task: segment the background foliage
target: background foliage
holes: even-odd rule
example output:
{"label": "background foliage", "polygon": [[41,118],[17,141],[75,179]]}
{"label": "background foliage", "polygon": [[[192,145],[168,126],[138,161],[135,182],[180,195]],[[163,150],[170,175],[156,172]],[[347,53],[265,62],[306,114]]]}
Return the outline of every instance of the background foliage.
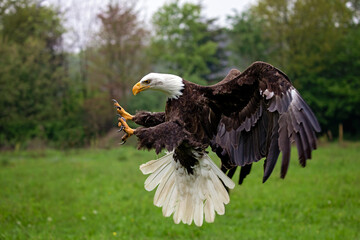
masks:
{"label": "background foliage", "polygon": [[260,0],[246,11],[229,16],[228,28],[219,26],[215,19],[210,19],[203,15],[203,5],[174,0],[167,3],[154,14],[151,24],[144,24],[134,2],[113,2],[97,13],[98,30],[93,34],[90,42],[74,52],[64,49],[64,33],[69,30],[64,27],[63,13],[52,6],[45,6],[34,0],[24,0],[18,1],[2,0],[0,7],[0,148],[31,148],[35,144],[63,148],[85,146],[95,143],[115,125],[115,118],[110,99],[117,98],[125,108],[132,112],[143,109],[154,111],[162,111],[165,100],[164,96],[155,93],[136,95],[136,100],[130,94],[131,86],[145,74],[152,71],[169,72],[201,84],[211,84],[222,79],[230,68],[234,67],[243,70],[255,60],[266,61],[283,70],[290,78],[319,118],[324,134],[330,130],[336,136],[338,124],[342,123],[347,137],[354,138],[360,136],[360,94],[360,35],[359,20],[360,6],[357,0],[312,1],[308,0]]}

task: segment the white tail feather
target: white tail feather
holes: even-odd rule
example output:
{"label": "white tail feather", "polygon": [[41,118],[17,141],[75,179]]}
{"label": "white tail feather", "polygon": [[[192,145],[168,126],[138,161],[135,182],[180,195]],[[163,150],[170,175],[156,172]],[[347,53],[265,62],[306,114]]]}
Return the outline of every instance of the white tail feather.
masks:
{"label": "white tail feather", "polygon": [[196,201],[194,216],[194,221],[195,225],[200,226],[203,224],[203,207],[204,209],[203,201],[202,201],[198,198]]}
{"label": "white tail feather", "polygon": [[177,190],[177,186],[175,185],[172,189],[169,199],[166,203],[163,208],[163,214],[165,217],[169,217],[175,211],[177,195],[178,191]]}
{"label": "white tail feather", "polygon": [[228,188],[233,189],[235,187],[235,183],[225,174],[218,168],[212,160],[208,157],[209,161],[214,172],[224,183]]}
{"label": "white tail feather", "polygon": [[171,152],[160,158],[156,160],[152,160],[140,166],[140,170],[141,170],[143,174],[147,174],[152,173],[161,167],[163,164],[168,163],[169,163],[169,159],[172,159],[173,155],[173,152]]}
{"label": "white tail feather", "polygon": [[149,177],[145,182],[145,189],[148,191],[152,191],[163,179],[166,174],[168,174],[168,172],[172,170],[173,172],[173,167],[171,163],[168,163],[161,166],[161,167],[152,174]]}
{"label": "white tail feather", "polygon": [[205,214],[205,222],[213,222],[215,218],[215,211],[220,215],[225,213],[225,205],[230,201],[228,193],[224,187],[223,182],[230,190],[235,186],[234,182],[224,174],[208,156],[208,154],[198,155],[198,164],[193,167],[193,174],[189,174],[185,168],[179,163],[174,160],[172,151],[163,157],[157,160],[153,160],[140,166],[140,170],[145,174],[151,174],[145,182],[145,189],[151,191],[158,185],[154,198],[154,205],[162,208],[163,215],[168,218],[174,212],[173,219],[176,224],[182,222],[190,225],[193,220],[196,226],[202,226]]}
{"label": "white tail feather", "polygon": [[154,199],[154,205],[159,206],[157,207],[162,207],[167,198],[169,197],[170,193],[174,187],[175,181],[175,176],[174,171],[171,172],[170,173],[169,171],[170,175],[166,180],[166,176],[164,177],[164,181],[161,182],[155,194]]}
{"label": "white tail feather", "polygon": [[207,199],[207,202],[206,200],[204,208],[205,216],[205,221],[210,223],[213,222],[214,222],[215,216],[214,208],[213,204],[213,200],[212,202],[210,195]]}

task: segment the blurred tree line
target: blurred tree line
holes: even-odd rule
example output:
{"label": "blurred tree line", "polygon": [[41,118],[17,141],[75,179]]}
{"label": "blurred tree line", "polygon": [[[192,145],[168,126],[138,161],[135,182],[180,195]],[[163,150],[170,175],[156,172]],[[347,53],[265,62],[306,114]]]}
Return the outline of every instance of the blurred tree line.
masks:
{"label": "blurred tree line", "polygon": [[164,5],[154,14],[151,25],[142,22],[134,1],[124,1],[117,3],[112,2],[96,16],[100,27],[92,37],[92,41],[77,52],[72,52],[64,48],[63,37],[65,31],[63,13],[52,6],[43,6],[39,0],[0,0],[0,148],[28,147],[37,140],[51,147],[77,147],[89,145],[114,127],[116,121],[111,99],[116,98],[130,113],[142,109],[161,112],[165,103],[164,95],[153,93],[131,97],[131,87],[145,74],[152,71],[173,73],[200,84],[210,84],[222,79],[232,66],[243,70],[255,60],[266,61],[285,71],[318,117],[324,132],[331,131],[336,135],[338,124],[343,123],[345,132],[350,138],[360,135],[360,79],[360,3],[356,0],[347,1],[343,0],[260,0],[244,12],[229,16],[229,28],[224,28],[216,24],[216,20],[203,16],[203,8],[200,4],[184,3],[174,0]]}

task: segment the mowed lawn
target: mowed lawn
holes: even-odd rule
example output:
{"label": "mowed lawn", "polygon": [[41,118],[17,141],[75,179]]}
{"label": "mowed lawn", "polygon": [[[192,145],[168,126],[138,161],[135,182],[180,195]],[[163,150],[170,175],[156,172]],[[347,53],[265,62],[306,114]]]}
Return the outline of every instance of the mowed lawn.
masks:
{"label": "mowed lawn", "polygon": [[[313,153],[313,158],[304,169],[297,162],[297,151],[293,148],[291,164],[285,181],[279,178],[279,163],[268,181],[262,185],[263,161],[256,163],[242,186],[237,186],[231,193],[231,201],[226,207],[226,213],[222,216],[217,215],[213,224],[206,223],[200,228],[193,225],[174,224],[172,218],[163,217],[160,208],[155,207],[152,203],[154,192],[147,192],[143,186],[146,177],[139,171],[139,165],[157,157],[153,152],[139,151],[131,147],[124,146],[108,150],[74,150],[62,152],[50,150],[43,151],[11,152],[0,152],[0,239],[240,239],[360,239],[360,143],[348,143],[341,148],[336,144],[323,145]],[[218,163],[218,159],[212,154],[212,158]]]}

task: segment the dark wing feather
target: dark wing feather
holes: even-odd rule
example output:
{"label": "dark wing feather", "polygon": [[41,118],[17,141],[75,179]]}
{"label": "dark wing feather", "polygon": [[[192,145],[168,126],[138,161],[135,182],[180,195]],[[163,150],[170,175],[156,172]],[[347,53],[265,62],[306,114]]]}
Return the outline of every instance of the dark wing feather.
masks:
{"label": "dark wing feather", "polygon": [[251,164],[265,157],[263,183],[267,180],[274,168],[281,150],[282,154],[281,177],[285,177],[289,165],[291,141],[295,141],[298,149],[300,165],[305,166],[306,160],[311,158],[311,151],[316,149],[316,137],[315,132],[320,132],[320,127],[314,114],[291,83],[287,76],[282,72],[269,64],[257,61],[242,73],[233,70],[224,80],[210,87],[211,91],[207,93],[215,112],[222,115],[217,131],[211,141],[211,147],[222,160],[223,170],[230,169],[232,175],[235,166],[242,166],[239,182],[241,183],[245,177],[250,172]]}
{"label": "dark wing feather", "polygon": [[249,165],[246,165],[242,167],[241,167],[239,179],[239,184],[242,184],[247,175],[249,174],[251,170],[252,164],[247,164]]}

